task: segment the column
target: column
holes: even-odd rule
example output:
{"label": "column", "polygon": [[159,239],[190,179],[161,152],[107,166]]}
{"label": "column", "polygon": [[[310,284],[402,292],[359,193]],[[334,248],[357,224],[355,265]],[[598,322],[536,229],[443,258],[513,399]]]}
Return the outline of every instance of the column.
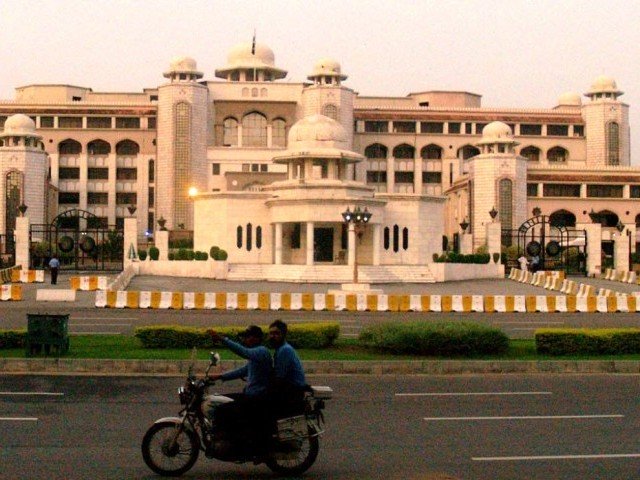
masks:
{"label": "column", "polygon": [[314,265],[314,222],[306,222],[306,265]]}
{"label": "column", "polygon": [[395,178],[394,174],[395,170],[395,159],[391,157],[387,159],[387,193],[394,193],[395,187]]}
{"label": "column", "polygon": [[615,241],[614,246],[614,268],[619,272],[629,272],[629,238],[626,234],[626,229],[621,232],[616,233],[614,237]]}
{"label": "column", "polygon": [[15,236],[15,266],[21,266],[22,270],[28,270],[30,265],[29,250],[29,217],[16,217],[16,227],[14,232]]}
{"label": "column", "polygon": [[577,223],[575,228],[579,230],[582,229],[586,230],[587,236],[587,276],[598,276],[601,272],[601,262],[602,226],[598,223],[582,223],[584,224]]}
{"label": "column", "polygon": [[[124,244],[123,246],[124,250],[123,255],[125,268],[134,261],[137,261],[138,252],[137,243],[138,230],[137,219],[136,217],[129,217],[124,219]],[[133,248],[133,254],[131,253]]]}
{"label": "column", "polygon": [[380,224],[374,224],[369,226],[373,228],[372,245],[372,265],[376,266],[380,265],[381,241],[381,234],[382,228]]}
{"label": "column", "polygon": [[277,266],[282,264],[282,257],[283,235],[283,224],[279,222],[275,224],[275,247],[274,262]]}
{"label": "column", "polygon": [[414,193],[418,194],[422,194],[423,192],[422,172],[423,168],[423,159],[417,151],[416,153],[416,157],[414,160]]}
{"label": "column", "polygon": [[[496,221],[492,221],[486,225],[486,230],[488,251],[490,255],[501,252],[501,223]],[[493,259],[490,261],[493,262]]]}
{"label": "column", "polygon": [[355,261],[355,254],[356,242],[355,225],[352,223],[348,223],[348,265],[354,266]]}
{"label": "column", "polygon": [[159,260],[168,260],[169,240],[169,230],[156,230],[154,235],[155,245],[159,250]]}

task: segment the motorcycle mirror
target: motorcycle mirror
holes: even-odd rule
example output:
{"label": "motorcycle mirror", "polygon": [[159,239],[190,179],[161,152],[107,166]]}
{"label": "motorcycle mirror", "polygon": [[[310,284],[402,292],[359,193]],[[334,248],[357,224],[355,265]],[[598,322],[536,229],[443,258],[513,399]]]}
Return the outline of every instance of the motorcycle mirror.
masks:
{"label": "motorcycle mirror", "polygon": [[221,358],[219,354],[220,353],[215,352],[211,351],[213,352],[210,352],[210,361],[211,365],[215,366],[220,362]]}

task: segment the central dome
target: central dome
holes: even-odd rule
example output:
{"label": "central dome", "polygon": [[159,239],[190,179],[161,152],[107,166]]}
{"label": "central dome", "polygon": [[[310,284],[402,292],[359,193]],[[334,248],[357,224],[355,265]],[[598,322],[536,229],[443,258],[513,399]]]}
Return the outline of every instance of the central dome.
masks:
{"label": "central dome", "polygon": [[36,134],[36,128],[35,123],[29,116],[22,114],[16,114],[9,117],[5,122],[3,136],[24,136],[41,137]]}
{"label": "central dome", "polygon": [[267,46],[263,44],[255,44],[255,50],[251,42],[246,42],[234,46],[230,51],[227,58],[229,66],[246,67],[275,66],[275,57],[273,51]]}

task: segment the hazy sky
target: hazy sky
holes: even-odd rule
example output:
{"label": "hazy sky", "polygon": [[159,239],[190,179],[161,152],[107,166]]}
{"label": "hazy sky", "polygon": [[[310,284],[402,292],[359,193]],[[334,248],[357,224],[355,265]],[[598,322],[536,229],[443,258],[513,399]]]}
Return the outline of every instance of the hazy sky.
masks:
{"label": "hazy sky", "polygon": [[483,95],[483,107],[548,108],[554,106],[559,95],[567,91],[586,92],[594,78],[602,73],[614,77],[631,109],[632,163],[640,165],[640,0],[578,0],[538,1],[510,0],[459,1],[403,0],[244,1],[94,0],[0,0],[0,99],[13,99],[14,87],[35,83],[63,83],[89,87],[96,91],[136,91],[161,84],[171,58],[186,54],[196,59],[207,80],[214,78],[214,69],[225,65],[228,50],[237,43],[251,40],[255,27],[258,42],[267,44],[274,51],[277,66],[289,71],[286,81],[304,81],[317,58],[329,56],[338,60],[349,79],[344,83],[363,95],[405,95],[409,92],[436,89],[466,90]]}

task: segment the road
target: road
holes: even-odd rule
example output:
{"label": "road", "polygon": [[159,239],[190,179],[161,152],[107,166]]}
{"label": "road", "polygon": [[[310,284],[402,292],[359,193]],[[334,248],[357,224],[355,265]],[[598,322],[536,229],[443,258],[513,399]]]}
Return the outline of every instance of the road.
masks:
{"label": "road", "polygon": [[[310,383],[332,385],[336,396],[327,404],[327,433],[322,439],[319,459],[305,477],[311,479],[538,479],[561,478],[566,480],[591,478],[636,479],[640,470],[640,377],[628,375],[522,375],[470,376],[326,376],[309,378]],[[178,408],[176,390],[181,378],[154,378],[43,376],[4,376],[0,378],[0,479],[155,479],[141,459],[139,444],[145,430],[155,418],[175,414]],[[267,467],[221,463],[202,458],[184,478],[201,479],[273,478]],[[222,391],[234,386],[226,383]]]}

